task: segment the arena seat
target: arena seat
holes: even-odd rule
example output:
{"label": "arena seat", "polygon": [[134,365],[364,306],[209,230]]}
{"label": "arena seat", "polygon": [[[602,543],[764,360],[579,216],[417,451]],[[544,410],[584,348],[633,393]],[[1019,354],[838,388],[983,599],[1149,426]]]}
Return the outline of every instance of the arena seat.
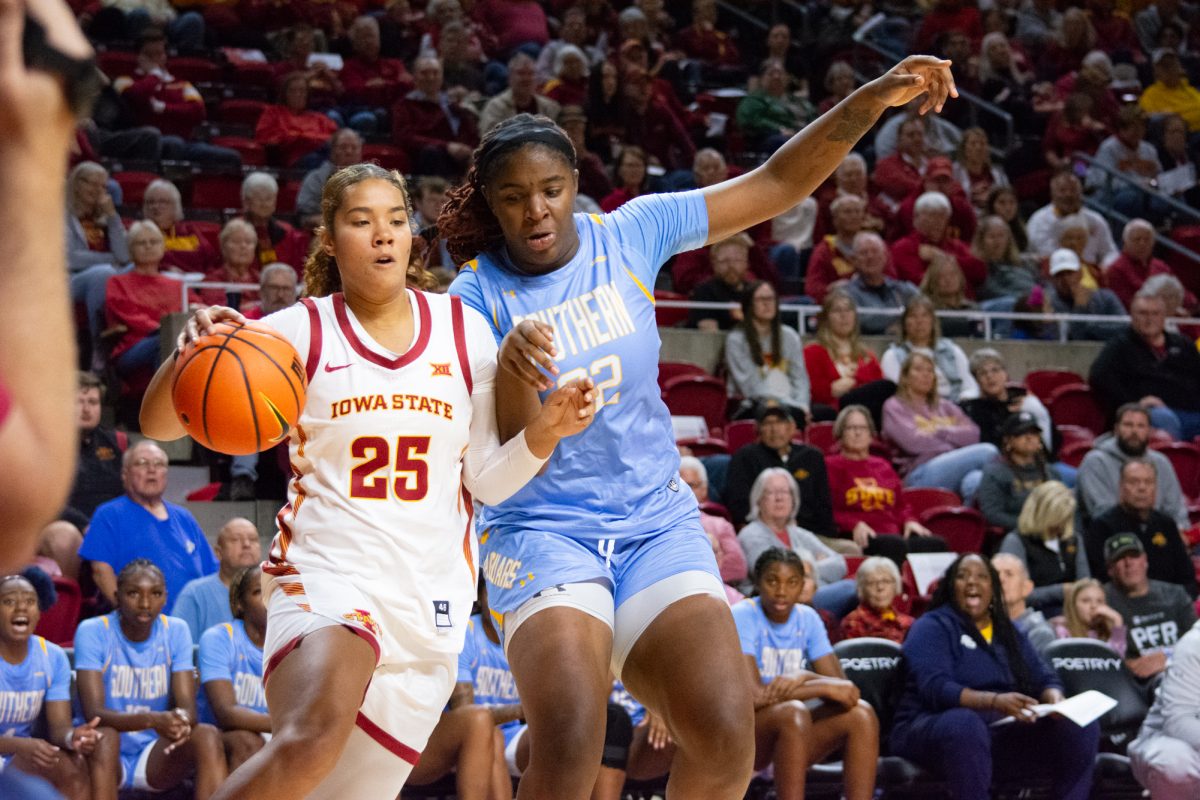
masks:
{"label": "arena seat", "polygon": [[[655,311],[657,327],[680,327],[687,321],[689,313],[688,308],[676,307],[665,307],[656,304]],[[684,294],[655,289],[654,294],[655,300],[685,301],[689,298]]]}
{"label": "arena seat", "polygon": [[742,447],[757,440],[757,424],[755,420],[736,420],[728,423],[724,431],[724,436],[731,453],[735,452]]}
{"label": "arena seat", "polygon": [[1107,415],[1099,400],[1090,387],[1086,383],[1064,384],[1053,390],[1046,403],[1054,424],[1074,424],[1087,428],[1098,436],[1108,430]]}
{"label": "arena seat", "polygon": [[137,206],[141,205],[146,187],[152,182],[160,178],[160,174],[143,171],[118,171],[112,173],[111,177],[121,186],[123,197],[123,205],[132,206]]}
{"label": "arena seat", "polygon": [[1074,441],[1065,442],[1059,449],[1058,458],[1059,461],[1073,467],[1079,467],[1083,459],[1092,448],[1092,443],[1075,439]]}
{"label": "arena seat", "polygon": [[732,521],[730,513],[726,507],[722,504],[710,501],[705,501],[699,505],[701,512],[713,516],[717,516],[723,518],[728,521]]}
{"label": "arena seat", "polygon": [[716,455],[726,455],[730,452],[727,443],[723,439],[707,437],[701,438],[686,438],[677,440],[676,444],[680,447],[687,447],[695,457],[702,457]]}
{"label": "arena seat", "polygon": [[54,605],[42,612],[35,633],[54,643],[64,647],[72,647],[75,630],[79,622],[82,605],[82,594],[79,584],[72,579],[55,575],[52,579],[57,595],[57,599]]}
{"label": "arena seat", "polygon": [[96,53],[97,64],[103,73],[112,79],[133,74],[137,66],[137,53],[131,51],[107,50]]}
{"label": "arena seat", "polygon": [[1058,639],[1048,645],[1043,654],[1064,684],[1064,692],[1068,697],[1089,690],[1097,690],[1117,700],[1119,704],[1101,718],[1101,750],[1123,754],[1130,741],[1134,738],[1149,709],[1147,691],[1127,668],[1118,653],[1102,641],[1085,638]]}
{"label": "arena seat", "polygon": [[218,116],[221,121],[230,123],[247,125],[251,127],[256,126],[259,118],[268,104],[262,101],[239,98],[229,98],[221,101],[218,107]]}
{"label": "arena seat", "polygon": [[167,69],[176,79],[195,83],[210,83],[220,81],[222,77],[222,71],[220,65],[209,59],[196,57],[178,57],[168,60]]}
{"label": "arena seat", "polygon": [[962,498],[954,491],[936,487],[906,487],[901,490],[901,502],[907,506],[911,513],[918,516],[929,509],[945,507],[957,507],[962,505]]}
{"label": "arena seat", "polygon": [[301,181],[293,179],[279,181],[279,190],[277,198],[277,211],[283,215],[292,214],[295,210],[295,205],[298,194],[301,187]]}
{"label": "arena seat", "polygon": [[726,389],[724,381],[714,377],[705,375],[681,375],[667,381],[662,392],[662,398],[673,416],[700,416],[704,418],[712,434],[718,434],[725,426]]}
{"label": "arena seat", "polygon": [[1044,402],[1048,400],[1054,389],[1064,385],[1086,383],[1086,378],[1072,371],[1059,368],[1050,369],[1034,370],[1027,373],[1023,382],[1024,386],[1037,397]]}
{"label": "arena seat", "polygon": [[1073,442],[1083,442],[1090,447],[1096,437],[1095,433],[1089,429],[1079,425],[1067,424],[1059,424],[1054,426],[1060,438],[1060,447]]}
{"label": "arena seat", "polygon": [[804,430],[804,442],[824,453],[828,453],[836,444],[833,431],[834,423],[829,421],[815,421],[808,424]]}
{"label": "arena seat", "polygon": [[198,208],[224,210],[241,208],[241,176],[232,174],[201,174],[193,176],[189,206]]}
{"label": "arena seat", "polygon": [[1150,447],[1165,455],[1171,463],[1176,473],[1181,489],[1190,506],[1195,505],[1200,505],[1200,446],[1190,443],[1173,441],[1168,443],[1159,443],[1151,442]]}
{"label": "arena seat", "polygon": [[704,375],[708,374],[704,367],[694,363],[678,361],[660,361],[658,365],[658,383],[661,391],[668,379],[681,375]]}
{"label": "arena seat", "polygon": [[265,166],[267,162],[266,151],[264,147],[250,138],[239,136],[216,136],[211,139],[211,144],[232,149],[238,152],[244,166]]}
{"label": "arena seat", "polygon": [[960,553],[981,553],[987,530],[986,520],[978,510],[964,506],[931,508],[920,514],[919,519],[932,533],[943,538],[952,551]]}

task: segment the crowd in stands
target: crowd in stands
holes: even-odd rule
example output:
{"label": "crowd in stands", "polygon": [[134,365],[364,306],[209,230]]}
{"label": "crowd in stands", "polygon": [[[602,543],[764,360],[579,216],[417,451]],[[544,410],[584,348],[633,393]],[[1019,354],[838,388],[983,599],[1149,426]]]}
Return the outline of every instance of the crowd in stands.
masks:
{"label": "crowd in stands", "polygon": [[[1050,718],[989,733],[986,723],[1064,694],[1049,651],[1056,640],[1088,638],[1110,649],[1153,707],[1128,751],[1134,775],[1158,797],[1194,797],[1200,788],[1196,550],[1200,537],[1200,361],[1195,331],[1171,320],[1200,313],[1200,266],[1168,245],[1200,241],[1195,221],[1166,199],[1196,204],[1200,130],[1200,14],[1180,1],[809,3],[803,15],[770,17],[775,3],[738,3],[761,27],[711,0],[432,0],[175,3],[158,0],[74,0],[109,80],[92,118],[80,124],[66,192],[68,269],[83,357],[79,393],[80,465],[67,510],[48,528],[26,578],[0,578],[0,700],[32,658],[48,674],[44,720],[0,718],[0,763],[43,765],[42,740],[70,752],[47,774],[67,796],[108,796],[95,786],[166,789],[186,781],[204,798],[271,732],[261,681],[265,610],[257,579],[260,539],[253,521],[235,517],[207,536],[187,509],[164,500],[169,464],[161,447],[127,439],[140,393],[159,359],[164,316],[200,304],[228,304],[258,319],[295,302],[327,177],[365,158],[413,175],[414,227],[444,288],[456,273],[436,218],[484,132],[519,112],[547,114],[566,130],[579,153],[579,212],[606,213],[646,193],[703,188],[740,175],[871,76],[855,70],[855,31],[897,52],[931,52],[954,59],[957,85],[1012,116],[1012,132],[964,98],[927,117],[903,108],[885,119],[814,195],[776,220],[672,259],[654,287],[661,298],[698,300],[679,323],[723,338],[724,407],[709,442],[682,443],[681,479],[696,495],[756,685],[757,766],[772,764],[778,797],[803,798],[807,769],[840,753],[846,797],[871,797],[878,753],[900,754],[942,777],[956,797],[986,797],[988,785],[1032,765],[1057,763],[1053,797],[1087,797],[1099,730]],[[516,691],[481,595],[454,697],[411,783],[452,780],[461,798],[507,797],[529,754]],[[972,310],[1042,314],[991,324],[995,338],[1103,342],[1082,387],[1102,422],[1089,431],[1047,391],[1013,380],[998,350],[959,344],[984,332]],[[624,779],[661,779],[673,753],[665,724],[616,683],[596,798],[619,798]],[[871,708],[836,656],[838,644],[869,636],[900,644],[907,661],[898,708]],[[214,462],[223,500],[284,498],[286,450]],[[70,719],[66,658],[33,630],[72,650],[83,719]],[[911,560],[942,557],[935,587],[918,589]],[[786,304],[819,305],[813,330],[794,328]],[[132,697],[111,670],[145,671],[146,696]],[[944,511],[979,533],[966,546]],[[102,424],[104,403],[117,409],[120,426]],[[876,353],[863,335],[893,339]]]}

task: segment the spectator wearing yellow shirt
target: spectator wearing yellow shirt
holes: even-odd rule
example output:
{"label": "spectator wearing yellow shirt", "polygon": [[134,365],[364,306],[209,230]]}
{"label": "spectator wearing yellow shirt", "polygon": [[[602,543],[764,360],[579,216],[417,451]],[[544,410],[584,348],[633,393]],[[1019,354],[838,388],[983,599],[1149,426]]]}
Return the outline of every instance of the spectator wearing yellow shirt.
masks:
{"label": "spectator wearing yellow shirt", "polygon": [[1145,89],[1139,100],[1139,105],[1147,114],[1172,113],[1180,115],[1186,122],[1189,132],[1193,133],[1200,132],[1200,91],[1190,85],[1185,73],[1178,54],[1172,51],[1162,51],[1156,57],[1154,66],[1155,82]]}

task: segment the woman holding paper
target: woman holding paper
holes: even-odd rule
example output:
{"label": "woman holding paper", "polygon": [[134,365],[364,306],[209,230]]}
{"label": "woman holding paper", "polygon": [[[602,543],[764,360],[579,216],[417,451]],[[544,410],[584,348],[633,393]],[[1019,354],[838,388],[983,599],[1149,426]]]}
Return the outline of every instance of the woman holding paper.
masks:
{"label": "woman holding paper", "polygon": [[[966,800],[988,796],[994,773],[1006,777],[1044,775],[1051,780],[1051,796],[1065,800],[1085,800],[1089,794],[1100,733],[1097,722],[1081,727],[1059,715],[1038,716],[1033,706],[1063,701],[1062,684],[1009,619],[1005,611],[999,577],[989,563],[977,554],[964,554],[950,565],[934,593],[931,610],[914,623],[903,646],[907,670],[905,687],[890,738],[891,753],[917,762],[943,777],[953,799]],[[994,725],[1010,717],[1019,724]]]}

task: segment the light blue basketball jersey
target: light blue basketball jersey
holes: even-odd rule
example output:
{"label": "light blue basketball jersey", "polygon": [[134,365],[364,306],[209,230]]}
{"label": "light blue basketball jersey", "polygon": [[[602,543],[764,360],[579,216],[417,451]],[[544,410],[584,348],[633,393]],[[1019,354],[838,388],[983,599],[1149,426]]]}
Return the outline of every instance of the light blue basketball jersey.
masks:
{"label": "light blue basketball jersey", "polygon": [[[458,681],[473,684],[475,703],[481,705],[510,705],[520,703],[514,679],[502,646],[491,642],[484,631],[479,615],[474,615],[470,620],[463,650],[459,656]],[[507,742],[524,724],[517,719],[499,726]]]}
{"label": "light blue basketball jersey", "polygon": [[646,708],[628,692],[622,681],[616,680],[614,684],[608,701],[619,705],[629,714],[632,724],[635,728],[642,723],[646,715]]}
{"label": "light blue basketball jersey", "polygon": [[33,723],[37,720],[46,701],[69,701],[71,674],[68,658],[62,648],[36,635],[29,638],[26,656],[22,662],[14,665],[0,658],[0,736],[24,738],[31,736]]}
{"label": "light blue basketball jersey", "polygon": [[[174,673],[193,671],[191,634],[186,623],[178,618],[161,615],[154,622],[149,636],[144,642],[132,642],[122,634],[117,610],[104,616],[85,620],[78,627],[75,639],[76,669],[98,671],[103,675],[107,709],[125,713],[139,713],[165,711],[171,708],[171,680]],[[128,757],[138,754],[159,735],[153,730],[121,733],[121,754]]]}
{"label": "light blue basketball jersey", "polygon": [[199,663],[201,690],[198,694],[198,713],[201,721],[216,725],[216,720],[203,687],[208,682],[218,680],[229,681],[233,687],[237,705],[267,715],[268,710],[262,678],[262,650],[249,639],[242,620],[236,619],[231,623],[222,623],[211,627],[202,634],[199,643]]}
{"label": "light blue basketball jersey", "polygon": [[490,321],[498,343],[511,328],[528,317],[553,326],[560,384],[590,375],[604,404],[587,431],[559,442],[547,469],[504,503],[482,510],[480,529],[505,526],[551,532],[583,540],[632,538],[666,530],[697,514],[695,498],[678,477],[678,458],[668,410],[661,400],[657,377],[660,344],[652,291],[659,268],[672,255],[702,246],[708,234],[707,208],[702,194],[695,192],[641,196],[608,215],[574,215],[580,246],[574,258],[565,266],[547,275],[531,276],[517,272],[503,252],[483,254],[463,267],[450,289]]}
{"label": "light blue basketball jersey", "polygon": [[738,602],[731,608],[743,653],[755,657],[763,683],[768,683],[776,677],[791,677],[806,669],[811,669],[811,663],[833,651],[824,625],[818,613],[811,607],[801,604],[795,605],[787,621],[781,625],[771,622],[762,610],[760,598],[755,597]]}

